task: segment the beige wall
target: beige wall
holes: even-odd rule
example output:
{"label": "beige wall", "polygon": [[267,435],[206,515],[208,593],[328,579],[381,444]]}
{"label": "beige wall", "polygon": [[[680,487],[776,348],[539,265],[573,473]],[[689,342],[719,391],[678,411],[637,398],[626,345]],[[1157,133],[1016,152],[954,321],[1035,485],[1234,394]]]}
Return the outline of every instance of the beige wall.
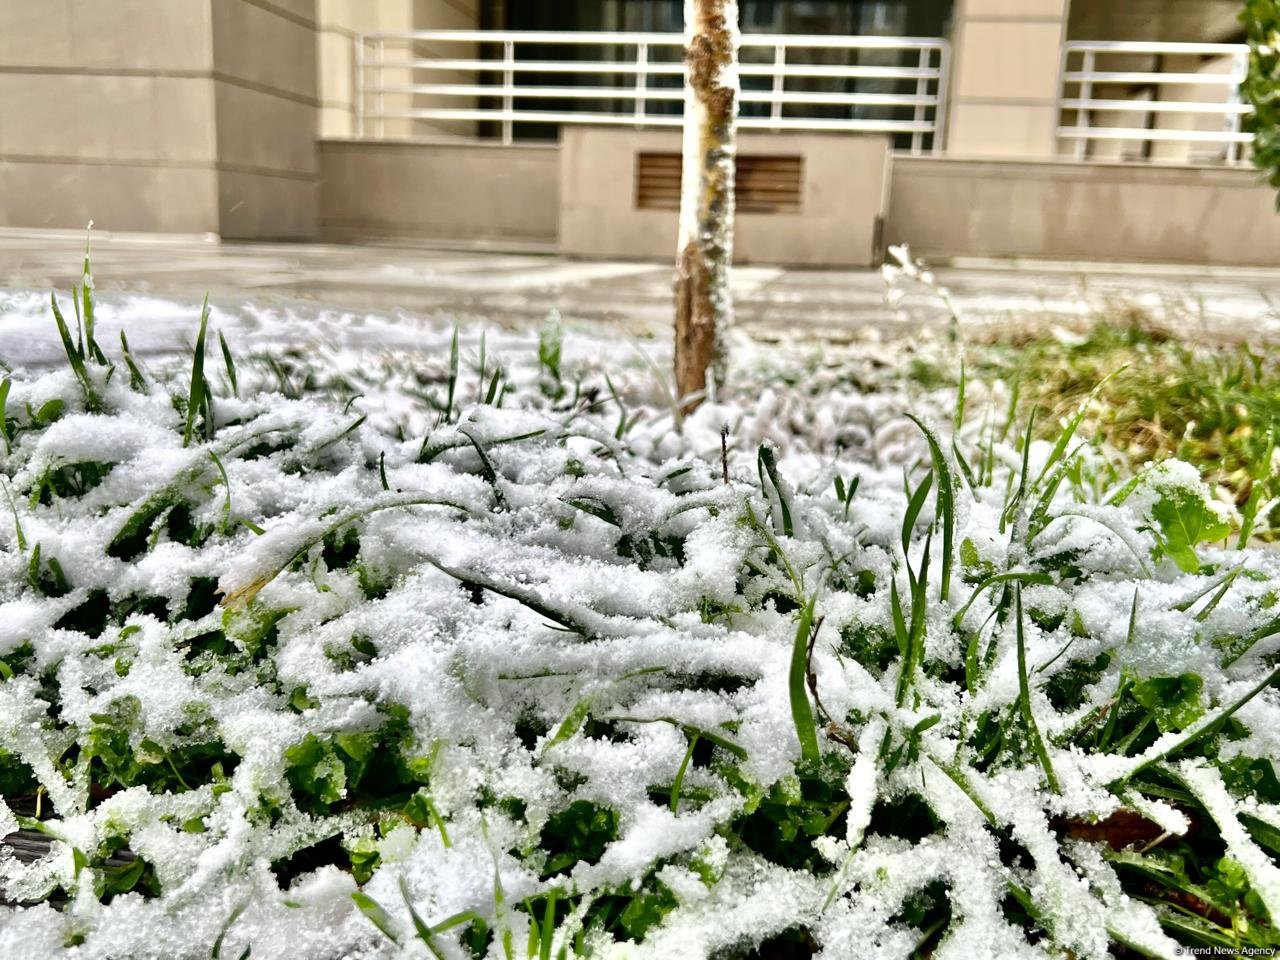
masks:
{"label": "beige wall", "polygon": [[1280,216],[1274,212],[1274,191],[1260,184],[1255,171],[1206,167],[1175,167],[1043,161],[985,161],[900,157],[895,162],[888,231],[889,242],[906,242],[925,256],[1009,256],[1054,259],[1177,262],[1204,264],[1280,266]]}
{"label": "beige wall", "polygon": [[107,231],[218,232],[226,236],[307,237],[315,233],[316,158],[315,153],[316,86],[314,0],[112,0],[0,0],[0,226],[81,228],[90,218]]}
{"label": "beige wall", "polygon": [[[879,262],[880,227],[887,202],[890,166],[890,143],[888,137],[811,134],[742,133],[738,141],[739,155],[799,155],[803,161],[801,206],[798,213],[738,213],[735,225],[735,260],[743,262],[818,265],[868,266]],[[560,250],[581,257],[666,258],[675,255],[678,215],[673,210],[636,209],[637,155],[642,152],[680,153],[682,137],[678,131],[639,131],[618,127],[566,127],[562,133]]]}
{"label": "beige wall", "polygon": [[[1280,216],[1274,212],[1274,195],[1251,170],[1056,161],[1003,161],[899,156],[893,159],[885,238],[931,257],[976,256],[1280,266]],[[676,139],[661,132],[621,131],[583,153],[590,129],[569,133],[564,149],[551,145],[504,147],[472,142],[438,143],[326,141],[321,144],[323,236],[334,240],[395,237],[486,241],[494,244],[559,243],[562,253],[667,260],[675,241],[675,213],[633,210],[635,149],[675,149]],[[743,151],[771,153],[806,150],[805,215],[741,215],[736,244],[742,260],[761,262],[855,265],[868,263],[869,232],[882,202],[876,192],[875,137],[759,135],[743,138]],[[561,186],[576,181],[572,194]]]}
{"label": "beige wall", "polygon": [[218,223],[216,170],[213,163],[216,126],[210,76],[213,67],[209,0],[126,0],[111,4],[80,0],[0,0],[0,224],[37,227],[83,227],[91,217],[104,229],[197,232],[216,230]]}
{"label": "beige wall", "polygon": [[[354,84],[355,67],[354,54],[356,36],[363,33],[426,30],[466,30],[479,28],[479,0],[318,0],[320,93],[322,103],[321,130],[324,137],[344,138],[356,135]],[[475,131],[473,122],[419,121],[394,119],[383,122],[381,134],[391,138],[439,135],[469,136]],[[401,59],[407,56],[469,58],[476,54],[474,46],[465,44],[418,44],[412,47],[393,45],[386,49],[386,59]],[[475,83],[473,75],[456,72],[389,70],[383,73],[384,83],[394,85],[441,82]],[[388,110],[435,107],[470,108],[475,102],[463,97],[433,97],[386,94],[383,100]],[[369,135],[377,132],[371,123],[365,130]]]}
{"label": "beige wall", "polygon": [[217,128],[216,156],[219,173],[219,233],[226,238],[289,238],[314,236],[318,228],[318,127],[316,0],[212,0],[213,95]]}
{"label": "beige wall", "polygon": [[957,0],[952,40],[954,55],[947,148],[950,155],[977,157],[1050,157],[1056,152],[1058,73],[1061,46],[1066,34],[1068,0]]}
{"label": "beige wall", "polygon": [[474,239],[513,243],[555,242],[559,215],[560,150],[554,145],[501,146],[485,143],[459,141],[428,144],[384,141],[328,140],[321,142],[321,206],[322,236],[331,239],[406,237],[455,240]]}

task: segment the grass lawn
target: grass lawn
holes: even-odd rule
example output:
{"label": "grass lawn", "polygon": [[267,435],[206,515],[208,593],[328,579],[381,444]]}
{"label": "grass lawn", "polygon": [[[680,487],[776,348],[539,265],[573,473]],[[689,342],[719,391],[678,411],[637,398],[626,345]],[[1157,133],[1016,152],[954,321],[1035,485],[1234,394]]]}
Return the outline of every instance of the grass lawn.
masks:
{"label": "grass lawn", "polygon": [[1079,333],[818,356],[746,353],[727,392],[681,420],[661,379],[665,360],[552,324],[518,351],[475,330],[431,330],[427,354],[322,356],[296,349],[242,354],[202,317],[193,356],[138,362],[125,342],[99,344],[87,262],[85,285],[48,322],[67,360],[55,371],[10,370],[0,387],[0,835],[0,887],[13,907],[0,913],[0,957],[536,958],[1165,957],[1184,947],[1280,948],[1280,786],[1274,767],[1280,728],[1280,559],[1272,552],[1277,366],[1244,346],[1194,347],[1145,323],[1111,319]]}

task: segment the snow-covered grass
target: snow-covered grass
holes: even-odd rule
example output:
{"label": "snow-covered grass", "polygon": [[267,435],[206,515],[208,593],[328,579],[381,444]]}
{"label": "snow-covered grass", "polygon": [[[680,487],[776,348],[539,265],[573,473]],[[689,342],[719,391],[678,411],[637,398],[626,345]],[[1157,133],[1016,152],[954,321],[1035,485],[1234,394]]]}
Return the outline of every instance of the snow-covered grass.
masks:
{"label": "snow-covered grass", "polygon": [[1279,698],[1280,560],[1266,551],[1229,549],[1239,518],[1213,499],[1194,466],[1167,461],[1121,477],[1067,416],[1045,441],[996,384],[914,396],[884,388],[866,368],[752,358],[729,393],[677,424],[658,370],[608,339],[564,338],[553,323],[538,340],[423,330],[437,355],[242,356],[202,323],[196,361],[129,362],[121,347],[97,343],[89,297],[65,328],[65,366],[4,380],[0,550],[0,834],[48,840],[48,853],[29,862],[1,853],[0,883],[17,908],[0,915],[0,957],[515,957],[739,958],[1173,956],[1177,945],[1273,947],[1280,896]]}

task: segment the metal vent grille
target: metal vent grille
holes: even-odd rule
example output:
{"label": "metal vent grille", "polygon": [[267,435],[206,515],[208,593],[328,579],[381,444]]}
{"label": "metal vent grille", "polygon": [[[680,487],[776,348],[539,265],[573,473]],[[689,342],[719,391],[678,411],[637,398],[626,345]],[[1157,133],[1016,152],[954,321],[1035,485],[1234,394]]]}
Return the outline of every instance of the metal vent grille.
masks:
{"label": "metal vent grille", "polygon": [[[801,209],[801,195],[803,176],[803,162],[800,156],[753,156],[738,156],[736,172],[736,210],[743,213],[799,213]],[[636,209],[679,209],[682,173],[682,157],[673,153],[640,153],[637,157],[636,184]]]}

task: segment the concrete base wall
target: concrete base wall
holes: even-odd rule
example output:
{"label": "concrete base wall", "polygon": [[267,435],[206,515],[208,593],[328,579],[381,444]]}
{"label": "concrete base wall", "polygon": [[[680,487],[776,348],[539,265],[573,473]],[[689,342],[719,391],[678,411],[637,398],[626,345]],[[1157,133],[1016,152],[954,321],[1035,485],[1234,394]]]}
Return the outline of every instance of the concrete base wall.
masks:
{"label": "concrete base wall", "polygon": [[320,212],[322,236],[331,239],[406,237],[445,240],[486,240],[548,243],[557,239],[560,203],[560,151],[555,145],[503,146],[464,141],[431,143],[382,141],[326,140],[320,143],[321,176]]}
{"label": "concrete base wall", "polygon": [[[740,133],[738,140],[739,156],[799,156],[802,162],[800,210],[795,213],[739,213],[735,219],[734,254],[737,262],[830,266],[869,266],[880,262],[880,230],[887,200],[891,156],[888,137],[811,134]],[[616,127],[574,127],[563,130],[560,224],[560,251],[575,256],[656,259],[675,257],[679,219],[676,210],[637,209],[637,158],[641,152],[681,153],[680,131],[639,131]]]}
{"label": "concrete base wall", "polygon": [[[1044,259],[1180,262],[1214,265],[1280,266],[1280,216],[1274,212],[1274,193],[1249,169],[1036,161],[974,160],[897,156],[889,163],[884,142],[875,138],[754,134],[741,138],[742,154],[803,152],[805,163],[802,208],[799,214],[740,214],[735,249],[741,262],[856,266],[874,263],[877,217],[887,212],[884,241],[903,243],[927,257],[1020,257]],[[415,142],[321,141],[321,235],[334,240],[387,237],[522,244],[553,244],[569,255],[667,260],[673,256],[678,221],[674,210],[636,210],[635,155],[639,150],[679,151],[678,133],[583,128],[567,131],[565,144],[507,147],[467,141]]]}
{"label": "concrete base wall", "polygon": [[970,160],[899,157],[895,162],[887,235],[891,243],[907,242],[922,256],[1008,256],[1051,259],[1181,262],[1211,265],[1280,266],[1280,216],[1274,211],[1275,191],[1261,184],[1255,171],[1244,169],[1059,162]]}

